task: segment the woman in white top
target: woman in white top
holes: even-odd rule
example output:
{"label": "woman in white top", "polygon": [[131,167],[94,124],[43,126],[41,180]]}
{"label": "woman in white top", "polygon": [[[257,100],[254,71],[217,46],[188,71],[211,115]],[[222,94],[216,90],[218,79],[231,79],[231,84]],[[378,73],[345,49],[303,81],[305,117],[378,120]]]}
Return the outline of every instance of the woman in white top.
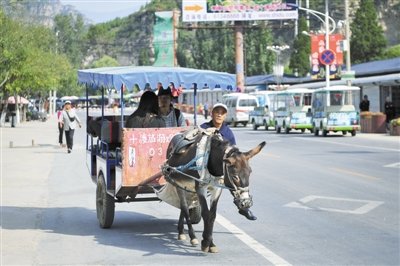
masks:
{"label": "woman in white top", "polygon": [[71,103],[70,101],[66,101],[64,106],[65,108],[60,117],[59,122],[63,125],[65,133],[68,151],[68,153],[71,153],[73,145],[73,143],[74,131],[78,123],[79,127],[81,127],[81,122],[79,118],[76,114],[74,109],[71,108]]}

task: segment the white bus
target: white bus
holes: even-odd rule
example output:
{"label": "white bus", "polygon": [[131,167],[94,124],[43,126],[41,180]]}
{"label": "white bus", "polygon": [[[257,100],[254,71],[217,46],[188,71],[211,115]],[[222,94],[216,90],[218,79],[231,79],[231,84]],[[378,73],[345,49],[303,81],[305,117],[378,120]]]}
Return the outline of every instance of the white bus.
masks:
{"label": "white bus", "polygon": [[360,102],[360,87],[342,86],[332,86],[328,88],[324,87],[313,91],[313,100],[312,104],[313,118],[314,135],[318,137],[319,131],[322,131],[322,135],[326,137],[329,132],[335,132],[342,131],[343,135],[346,135],[350,131],[352,136],[356,136],[356,131],[360,130],[360,119],[358,110],[355,104]]}
{"label": "white bus", "polygon": [[293,129],[297,129],[303,132],[307,129],[308,130],[313,131],[312,120],[311,105],[312,91],[306,88],[297,88],[299,89],[294,89],[282,91],[277,92],[273,100],[274,121],[276,132],[280,133],[283,129],[285,133],[289,133]]}

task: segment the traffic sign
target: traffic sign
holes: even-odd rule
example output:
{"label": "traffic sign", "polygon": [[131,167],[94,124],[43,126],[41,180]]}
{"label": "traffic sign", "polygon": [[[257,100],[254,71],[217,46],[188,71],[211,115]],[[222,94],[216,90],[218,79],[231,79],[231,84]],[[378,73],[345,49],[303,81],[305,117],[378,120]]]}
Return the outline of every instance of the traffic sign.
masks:
{"label": "traffic sign", "polygon": [[327,50],[322,51],[319,57],[321,64],[328,65],[332,65],[334,62],[336,58],[335,53],[331,50],[327,49]]}

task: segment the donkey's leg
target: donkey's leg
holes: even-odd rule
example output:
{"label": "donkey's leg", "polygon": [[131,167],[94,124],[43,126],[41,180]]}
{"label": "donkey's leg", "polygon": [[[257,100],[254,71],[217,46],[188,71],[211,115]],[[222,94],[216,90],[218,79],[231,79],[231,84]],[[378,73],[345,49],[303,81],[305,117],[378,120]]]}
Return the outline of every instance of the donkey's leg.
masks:
{"label": "donkey's leg", "polygon": [[209,252],[212,253],[217,253],[218,249],[216,245],[214,244],[213,239],[213,230],[216,217],[217,207],[220,196],[222,192],[222,189],[217,188],[219,189],[213,189],[211,192],[210,204],[209,219],[209,237],[210,241]]}
{"label": "donkey's leg", "polygon": [[198,196],[199,202],[201,206],[201,213],[203,220],[204,226],[203,233],[202,235],[203,239],[201,243],[201,248],[203,252],[209,252],[210,245],[212,240],[210,240],[209,235],[209,211],[207,203],[206,194],[207,196],[207,190],[206,188],[196,187],[196,191]]}
{"label": "donkey's leg", "polygon": [[177,189],[177,192],[180,199],[180,204],[181,208],[180,219],[179,221],[180,223],[182,220],[181,229],[179,224],[178,225],[179,236],[178,239],[181,240],[187,239],[186,238],[183,231],[184,231],[183,224],[183,217],[186,220],[188,228],[188,232],[191,240],[191,244],[194,246],[198,244],[198,241],[194,232],[194,230],[190,219],[189,210],[186,198],[186,193],[188,193],[181,189]]}
{"label": "donkey's leg", "polygon": [[184,233],[184,214],[182,210],[181,208],[180,215],[178,223],[178,240],[186,240],[186,237]]}

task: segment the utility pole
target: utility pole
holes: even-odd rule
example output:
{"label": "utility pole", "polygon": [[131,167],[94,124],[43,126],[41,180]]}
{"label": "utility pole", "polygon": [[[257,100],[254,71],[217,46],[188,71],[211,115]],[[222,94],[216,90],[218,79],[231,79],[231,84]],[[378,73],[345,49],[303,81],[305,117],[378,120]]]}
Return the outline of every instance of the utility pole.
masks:
{"label": "utility pole", "polygon": [[178,30],[178,23],[180,15],[180,13],[177,9],[173,10],[173,18],[172,16],[173,22],[173,65],[174,67],[178,66],[177,57],[177,48]]}
{"label": "utility pole", "polygon": [[[325,49],[328,50],[329,50],[329,34],[330,36],[329,27],[329,0],[325,0]],[[325,72],[326,80],[326,87],[329,88],[330,84],[330,68],[329,64],[326,64],[326,69],[325,67],[326,74]]]}
{"label": "utility pole", "polygon": [[[350,72],[351,71],[350,46],[350,31],[349,12],[349,0],[345,0],[345,27],[346,45],[346,49],[347,47],[346,54],[346,72]],[[351,87],[352,83],[350,79],[348,80],[347,81],[347,85]]]}
{"label": "utility pole", "polygon": [[235,21],[235,29],[234,27],[235,35],[235,52],[236,74],[236,85],[240,92],[244,92],[244,78],[244,51],[243,42],[244,44],[243,35],[243,29],[242,22],[240,21]]}

